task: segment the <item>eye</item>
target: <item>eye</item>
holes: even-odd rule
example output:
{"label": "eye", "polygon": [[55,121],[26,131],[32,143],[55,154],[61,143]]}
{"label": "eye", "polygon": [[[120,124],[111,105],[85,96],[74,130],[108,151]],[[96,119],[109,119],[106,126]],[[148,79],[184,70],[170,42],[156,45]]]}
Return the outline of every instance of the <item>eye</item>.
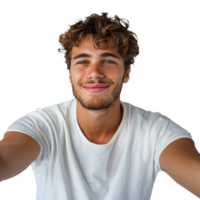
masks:
{"label": "eye", "polygon": [[106,60],[105,63],[107,61],[113,63],[114,63],[114,62],[110,60]]}
{"label": "eye", "polygon": [[[81,64],[83,62],[88,62],[86,61],[81,61],[76,64]],[[108,62],[114,63],[114,62],[110,60],[107,60],[103,62],[109,61]]]}
{"label": "eye", "polygon": [[83,62],[87,62],[85,61],[80,61],[82,62],[78,62],[77,64],[81,64]]}

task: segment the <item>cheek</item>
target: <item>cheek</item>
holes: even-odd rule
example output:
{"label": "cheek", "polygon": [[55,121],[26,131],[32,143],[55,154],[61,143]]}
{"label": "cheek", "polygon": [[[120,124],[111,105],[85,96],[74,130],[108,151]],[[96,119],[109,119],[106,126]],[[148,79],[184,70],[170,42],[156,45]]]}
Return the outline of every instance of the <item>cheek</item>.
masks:
{"label": "cheek", "polygon": [[84,80],[85,73],[81,72],[77,70],[74,70],[71,74],[71,80],[74,84],[78,84],[82,81]]}

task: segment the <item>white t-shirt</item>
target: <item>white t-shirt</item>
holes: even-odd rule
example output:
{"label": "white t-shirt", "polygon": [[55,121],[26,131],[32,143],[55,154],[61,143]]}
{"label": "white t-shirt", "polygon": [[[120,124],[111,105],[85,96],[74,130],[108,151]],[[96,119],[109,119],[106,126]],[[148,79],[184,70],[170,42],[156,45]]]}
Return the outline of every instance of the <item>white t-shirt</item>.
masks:
{"label": "white t-shirt", "polygon": [[154,183],[158,172],[163,171],[160,167],[159,162],[159,158],[163,150],[172,142],[180,138],[192,138],[190,133],[165,116],[157,112],[147,111],[125,102],[120,101],[123,107],[123,117],[116,133],[108,143],[103,145],[91,143],[83,134],[78,124],[76,112],[77,104],[76,99],[64,102],[43,108],[37,108],[36,111],[29,113],[12,123],[6,131],[18,131],[26,134],[32,137],[38,142],[41,147],[40,153],[36,160],[31,163],[32,168],[35,175],[37,186],[37,200],[134,200],[148,200],[150,199]]}

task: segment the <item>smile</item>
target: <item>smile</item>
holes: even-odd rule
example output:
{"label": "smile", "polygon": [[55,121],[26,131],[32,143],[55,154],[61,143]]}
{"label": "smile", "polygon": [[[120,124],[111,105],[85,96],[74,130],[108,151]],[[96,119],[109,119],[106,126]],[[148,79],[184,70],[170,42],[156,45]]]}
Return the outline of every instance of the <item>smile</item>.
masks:
{"label": "smile", "polygon": [[91,87],[93,88],[89,87],[84,87],[88,92],[95,93],[101,92],[107,88],[110,86],[106,87]]}

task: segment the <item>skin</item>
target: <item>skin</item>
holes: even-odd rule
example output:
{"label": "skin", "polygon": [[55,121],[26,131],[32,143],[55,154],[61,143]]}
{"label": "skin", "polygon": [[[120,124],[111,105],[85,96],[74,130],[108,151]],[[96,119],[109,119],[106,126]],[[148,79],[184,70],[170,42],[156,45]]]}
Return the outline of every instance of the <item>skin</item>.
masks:
{"label": "skin", "polygon": [[[94,48],[92,41],[92,35],[87,35],[87,37],[80,43],[79,47],[73,47],[71,55],[71,64],[70,71],[69,80],[72,86],[73,93],[77,101],[77,120],[80,127],[83,133],[88,140],[93,143],[100,144],[105,144],[110,141],[117,130],[121,122],[123,114],[123,108],[120,102],[120,94],[124,83],[128,83],[130,71],[130,65],[125,73],[124,62],[124,58],[122,58],[118,52],[117,47],[113,47],[113,43],[111,40],[107,40],[109,45],[107,49],[103,50]],[[86,90],[83,86],[88,84],[105,84],[110,86],[103,91],[98,93],[91,93]],[[83,53],[91,54],[91,58],[85,57],[80,58],[76,59],[72,59],[76,56]],[[110,53],[114,54],[119,57],[119,59],[109,56],[103,57],[99,56],[103,53]]]}

